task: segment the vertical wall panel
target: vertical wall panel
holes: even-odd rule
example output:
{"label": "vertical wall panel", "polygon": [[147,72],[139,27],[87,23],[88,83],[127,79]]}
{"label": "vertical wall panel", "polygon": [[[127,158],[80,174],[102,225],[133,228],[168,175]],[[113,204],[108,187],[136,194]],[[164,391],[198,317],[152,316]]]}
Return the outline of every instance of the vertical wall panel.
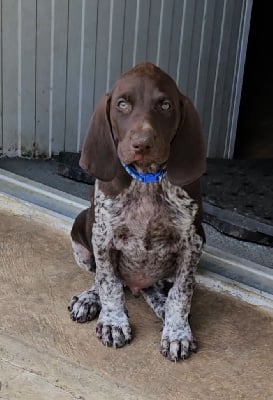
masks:
{"label": "vertical wall panel", "polygon": [[[235,6],[239,3],[235,0],[230,4],[228,6],[226,12],[225,19],[223,22],[223,28],[224,32],[223,36],[222,47],[224,49],[221,55],[221,61],[219,64],[219,77],[226,77],[229,73],[228,69],[229,67],[230,45],[231,41],[232,33],[238,31],[238,24],[232,24]],[[215,103],[215,113],[218,114],[223,115],[223,110],[227,108],[228,106],[227,102],[230,97],[231,85],[228,88],[226,85],[226,79],[219,79],[218,82],[216,96],[217,101]],[[222,120],[217,120],[218,123],[212,124],[213,130],[211,133],[211,138],[209,151],[216,154],[220,146],[224,148],[224,143],[221,136],[214,138],[212,134],[214,130],[220,131],[222,124]],[[232,29],[229,28],[232,26]]]}
{"label": "vertical wall panel", "polygon": [[52,40],[54,24],[54,0],[50,0],[46,1],[42,0],[37,0],[37,38],[36,61],[36,123],[35,150],[37,155],[44,155],[51,154],[50,122],[49,119],[52,111],[51,96],[50,90],[52,90],[52,73],[53,63]]}
{"label": "vertical wall panel", "polygon": [[236,4],[240,8],[239,12],[237,9],[236,19],[238,19],[238,14],[240,14],[240,22],[237,37],[233,38],[234,42],[232,47],[236,50],[232,52],[231,57],[234,55],[234,60],[230,59],[229,64],[233,71],[233,81],[229,103],[229,112],[224,114],[227,120],[227,124],[223,128],[222,135],[225,139],[225,144],[224,151],[221,149],[221,156],[227,158],[232,158],[233,155],[236,137],[237,123],[239,112],[239,108],[241,97],[242,86],[244,71],[244,65],[246,56],[252,9],[252,0],[243,1],[242,5]]}
{"label": "vertical wall panel", "polygon": [[173,16],[172,25],[172,29],[170,46],[169,63],[168,68],[169,72],[174,79],[176,79],[179,60],[180,49],[181,45],[181,32],[182,16],[184,4],[184,0],[174,0]]}
{"label": "vertical wall panel", "polygon": [[133,65],[135,46],[135,32],[138,31],[138,6],[139,0],[126,0],[125,7],[124,33],[123,40],[122,66],[122,70],[125,71],[129,69]]}
{"label": "vertical wall panel", "polygon": [[80,147],[83,140],[94,105],[95,72],[96,56],[97,23],[98,0],[86,1],[86,6],[84,24],[83,55],[82,85],[81,108],[81,115],[78,122],[79,130],[80,130],[79,147]]}
{"label": "vertical wall panel", "polygon": [[[240,18],[234,19],[234,8],[237,8],[237,16],[240,15],[240,11],[242,8],[242,3],[237,0],[225,0],[224,5],[220,30],[220,44],[217,46],[218,50],[213,88],[212,99],[210,123],[208,133],[207,150],[209,155],[216,156],[221,152],[224,156],[225,142],[225,138],[226,134],[223,120],[225,120],[225,124],[227,124],[226,116],[228,115],[229,104],[231,100],[232,81],[228,78],[234,76],[236,45],[231,41],[233,32],[236,32],[236,37],[237,37],[240,25]],[[229,59],[231,47],[233,48],[235,53],[232,59],[233,70],[229,70],[230,59]]]}
{"label": "vertical wall panel", "polygon": [[122,51],[123,37],[124,27],[125,5],[125,0],[111,0],[110,15],[109,38],[108,48],[107,71],[106,90],[109,91],[116,79],[118,79],[121,73],[122,69]]}
{"label": "vertical wall panel", "polygon": [[97,31],[96,54],[96,62],[95,66],[96,70],[95,86],[94,95],[94,103],[98,102],[99,98],[107,91],[107,74],[108,62],[109,40],[109,35],[111,18],[111,14],[113,6],[113,0],[99,0],[98,5],[98,14]]}
{"label": "vertical wall panel", "polygon": [[215,3],[219,0],[206,0],[204,3],[204,13],[202,23],[202,30],[200,40],[201,45],[200,48],[198,64],[197,77],[193,100],[203,120],[204,119],[205,99],[205,95],[207,90],[207,78],[209,70],[210,53],[212,50],[212,45],[213,23],[214,17]]}
{"label": "vertical wall panel", "polygon": [[134,28],[135,28],[133,42],[133,57],[131,65],[135,65],[148,59],[147,54],[148,37],[148,33],[150,22],[150,0],[137,0],[136,18]]}
{"label": "vertical wall panel", "polygon": [[18,44],[21,61],[17,65],[21,69],[20,74],[21,97],[20,102],[21,115],[20,118],[21,122],[18,126],[18,135],[21,136],[21,154],[30,156],[33,155],[35,138],[35,80],[36,59],[35,55],[36,47],[36,0],[22,0],[21,5],[20,24],[17,25],[21,28],[21,32],[19,32],[20,39]]}
{"label": "vertical wall panel", "polygon": [[66,108],[66,124],[65,147],[65,151],[77,151],[78,137],[79,98],[80,85],[82,84],[82,56],[83,36],[82,21],[84,21],[84,16],[86,8],[86,0],[69,0],[68,27],[67,74]]}
{"label": "vertical wall panel", "polygon": [[0,153],[11,155],[41,155],[50,156],[62,150],[80,151],[88,121],[98,99],[109,89],[120,74],[139,62],[146,61],[154,62],[168,72],[177,82],[180,89],[191,98],[199,111],[209,156],[217,157],[232,156],[232,146],[235,134],[244,59],[252,0],[0,0],[2,15],[0,19],[1,50],[0,74],[1,78],[0,97]]}
{"label": "vertical wall panel", "polygon": [[148,35],[148,40],[147,51],[146,56],[148,61],[156,63],[157,58],[158,46],[159,26],[161,7],[160,8],[161,2],[163,0],[151,0],[150,7],[150,13]]}
{"label": "vertical wall panel", "polygon": [[2,108],[3,110],[2,103],[2,0],[0,0],[0,45],[1,43],[0,48],[0,156],[3,152],[3,135],[2,114]]}
{"label": "vertical wall panel", "polygon": [[205,21],[204,10],[205,12],[206,1],[196,1],[194,12],[193,28],[191,44],[191,51],[189,59],[189,70],[187,84],[184,89],[192,100],[194,100],[195,90],[197,82],[198,69],[199,63],[199,59],[201,52],[202,48],[204,48],[204,44],[202,41],[202,34],[203,28]]}
{"label": "vertical wall panel", "polygon": [[[227,144],[230,139],[231,132],[229,132],[231,115],[226,111],[233,107],[234,100],[233,102],[234,94],[233,93],[237,79],[238,73],[236,69],[238,67],[237,63],[237,59],[238,45],[236,46],[235,44],[240,36],[241,24],[241,20],[238,19],[238,15],[242,15],[244,11],[243,4],[235,0],[232,9],[232,13],[229,17],[229,22],[232,27],[230,31],[229,42],[226,46],[228,54],[226,61],[225,77],[224,81],[222,107],[221,113],[222,117],[219,131],[223,132],[218,137],[215,154],[221,153],[223,157],[228,157],[228,151]],[[229,76],[234,76],[233,85],[230,84],[229,80]],[[235,19],[237,22],[234,26],[233,22]]]}
{"label": "vertical wall panel", "polygon": [[67,43],[68,21],[68,0],[55,0],[54,7],[54,20],[52,20],[52,24],[54,24],[54,35],[51,36],[51,81],[50,85],[51,95],[50,103],[51,109],[49,117],[49,134],[51,138],[51,151],[56,154],[64,149],[65,135],[65,131],[66,127],[65,122],[66,118],[66,97],[67,75]]}
{"label": "vertical wall panel", "polygon": [[161,66],[161,69],[168,70],[169,59],[170,55],[171,40],[172,24],[174,5],[174,0],[161,0],[160,9],[159,29],[158,36],[157,53],[156,64]]}
{"label": "vertical wall panel", "polygon": [[3,105],[2,103],[3,111],[3,153],[5,154],[16,155],[18,150],[18,96],[20,96],[18,85],[18,0],[2,0],[2,59]]}
{"label": "vertical wall panel", "polygon": [[[223,17],[221,27],[220,37],[221,41],[219,47],[218,57],[216,67],[216,72],[215,76],[213,97],[212,110],[212,116],[221,115],[221,110],[223,106],[223,98],[226,94],[223,92],[224,88],[224,81],[223,77],[225,74],[227,63],[228,52],[226,47],[228,43],[231,30],[230,18],[232,17],[233,4],[229,0],[229,4],[227,7],[227,0],[225,0],[225,3],[223,11]],[[217,141],[213,137],[213,132],[219,130],[221,122],[218,118],[215,118],[214,121],[211,121],[209,134],[208,147],[208,152],[215,153],[217,147]]]}
{"label": "vertical wall panel", "polygon": [[122,66],[122,70],[124,71],[128,70],[131,66],[144,61],[148,59],[147,52],[148,40],[148,36],[150,16],[150,0],[126,0],[123,41]]}
{"label": "vertical wall panel", "polygon": [[188,95],[187,86],[189,78],[190,72],[191,53],[192,45],[192,40],[194,25],[194,15],[196,0],[184,0],[182,16],[181,25],[180,40],[181,40],[180,44],[179,53],[178,67],[177,71],[176,80],[180,88]]}

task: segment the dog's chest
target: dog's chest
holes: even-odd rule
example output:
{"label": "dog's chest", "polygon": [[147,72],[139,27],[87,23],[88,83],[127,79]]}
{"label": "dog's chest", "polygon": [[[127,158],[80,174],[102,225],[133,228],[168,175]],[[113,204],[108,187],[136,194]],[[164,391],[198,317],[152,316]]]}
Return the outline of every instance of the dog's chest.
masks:
{"label": "dog's chest", "polygon": [[106,198],[101,192],[97,191],[95,203],[96,222],[93,231],[93,240],[99,240],[102,247],[108,247],[112,255],[115,271],[119,278],[135,292],[140,288],[151,286],[154,282],[172,275],[176,267],[176,260],[193,233],[193,222],[196,210],[196,205],[182,189],[171,185],[166,178],[162,184],[152,184],[144,185],[134,181],[129,188],[113,200]]}

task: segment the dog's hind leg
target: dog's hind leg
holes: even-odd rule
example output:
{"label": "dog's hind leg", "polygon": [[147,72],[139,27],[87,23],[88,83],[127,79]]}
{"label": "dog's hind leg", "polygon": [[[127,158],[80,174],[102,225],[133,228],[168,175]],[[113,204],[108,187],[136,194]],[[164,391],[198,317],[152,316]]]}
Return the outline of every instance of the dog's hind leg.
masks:
{"label": "dog's hind leg", "polygon": [[[72,228],[71,234],[73,255],[78,265],[89,272],[96,272],[96,267],[91,240],[94,217],[93,206],[93,202],[91,202],[91,207],[81,212],[76,218]],[[72,320],[82,323],[95,319],[101,310],[101,304],[99,296],[97,283],[94,283],[90,289],[81,293],[81,294],[74,296],[69,303],[68,308]]]}
{"label": "dog's hind leg", "polygon": [[165,295],[166,290],[163,282],[160,281],[154,285],[146,289],[141,289],[141,293],[143,297],[149,306],[150,306],[157,316],[159,318],[164,322],[165,316],[165,304],[167,296]]}
{"label": "dog's hind leg", "polygon": [[91,272],[95,272],[96,270],[95,258],[94,258],[92,242],[92,230],[94,218],[94,211],[93,202],[91,202],[90,208],[83,211],[77,216],[72,227],[71,233],[72,247],[74,257],[79,267]]}
{"label": "dog's hind leg", "polygon": [[85,270],[89,272],[95,272],[96,270],[96,265],[94,256],[92,252],[84,246],[81,244],[77,242],[72,239],[72,249],[75,260],[78,266]]}

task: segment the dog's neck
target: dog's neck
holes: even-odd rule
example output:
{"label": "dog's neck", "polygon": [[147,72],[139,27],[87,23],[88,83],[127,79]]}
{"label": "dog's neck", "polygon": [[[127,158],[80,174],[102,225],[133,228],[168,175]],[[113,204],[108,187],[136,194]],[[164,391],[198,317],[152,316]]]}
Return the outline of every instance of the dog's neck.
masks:
{"label": "dog's neck", "polygon": [[134,179],[144,184],[149,183],[158,183],[163,179],[166,174],[166,169],[164,166],[160,166],[156,164],[152,164],[146,165],[138,163],[127,165],[129,164],[122,164],[127,173]]}

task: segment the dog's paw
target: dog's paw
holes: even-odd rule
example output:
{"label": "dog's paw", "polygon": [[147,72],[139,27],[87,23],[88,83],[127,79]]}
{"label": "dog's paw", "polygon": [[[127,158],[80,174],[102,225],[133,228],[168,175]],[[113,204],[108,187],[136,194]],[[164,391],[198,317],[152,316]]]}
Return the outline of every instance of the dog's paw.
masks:
{"label": "dog's paw", "polygon": [[97,325],[96,330],[96,334],[97,336],[105,346],[118,348],[122,347],[131,342],[132,338],[132,332],[128,320],[128,318],[125,312],[119,313],[119,315],[113,312],[109,313],[105,313],[101,311]]}
{"label": "dog's paw", "polygon": [[193,337],[189,326],[183,327],[173,329],[170,327],[166,328],[166,327],[163,328],[160,351],[162,355],[172,361],[177,361],[180,359],[184,360],[188,358],[191,354],[197,352],[197,346],[196,342]]}
{"label": "dog's paw", "polygon": [[85,291],[78,296],[74,296],[71,300],[70,304],[68,305],[68,309],[70,312],[70,316],[72,320],[81,323],[87,322],[92,320],[96,318],[99,313],[101,309],[101,305],[99,295],[95,292],[91,290],[89,291]]}

